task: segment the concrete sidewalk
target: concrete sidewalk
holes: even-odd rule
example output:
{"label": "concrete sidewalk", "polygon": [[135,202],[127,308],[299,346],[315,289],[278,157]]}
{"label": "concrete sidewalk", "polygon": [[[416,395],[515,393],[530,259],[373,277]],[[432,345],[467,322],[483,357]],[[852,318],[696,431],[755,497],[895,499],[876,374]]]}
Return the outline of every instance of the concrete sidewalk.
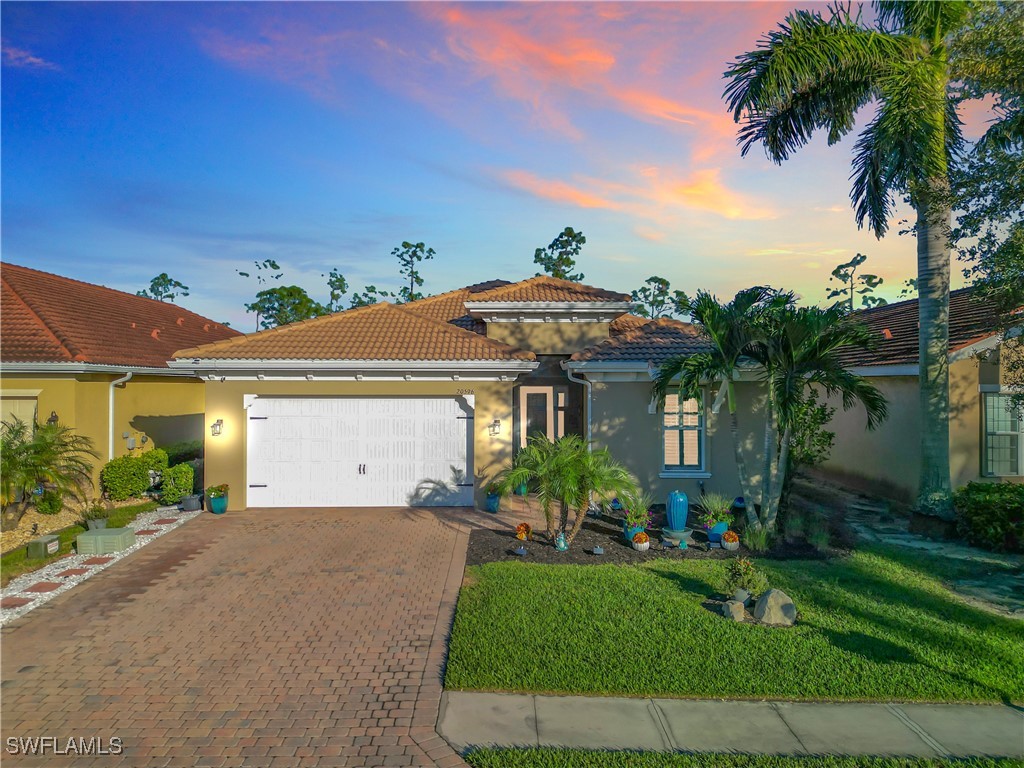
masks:
{"label": "concrete sidewalk", "polygon": [[874,755],[940,757],[983,756],[1024,758],[1024,712],[1012,707],[978,705],[761,702],[593,697],[571,697],[450,691],[443,694],[437,731],[459,751],[469,746],[544,746],[592,749],[754,753],[791,755],[808,754]]}

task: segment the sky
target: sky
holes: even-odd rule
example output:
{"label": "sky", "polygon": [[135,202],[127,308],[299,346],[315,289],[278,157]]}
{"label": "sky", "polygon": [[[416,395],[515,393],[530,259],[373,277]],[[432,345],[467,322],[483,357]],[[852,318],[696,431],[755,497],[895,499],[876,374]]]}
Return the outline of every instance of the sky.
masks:
{"label": "sky", "polygon": [[[853,135],[830,148],[821,136],[781,166],[772,163],[756,148],[742,158],[722,95],[726,66],[793,10],[793,3],[756,2],[610,3],[5,3],[2,13],[2,260],[135,293],[162,271],[192,288],[182,306],[247,331],[255,321],[243,308],[261,286],[237,273],[268,257],[282,264],[282,284],[298,284],[321,302],[328,298],[324,274],[336,267],[357,291],[367,284],[395,290],[400,283],[391,250],[405,240],[426,242],[438,255],[422,267],[426,292],[437,293],[487,279],[521,279],[537,273],[532,254],[570,225],[588,238],[577,264],[587,283],[627,292],[657,274],[690,293],[701,287],[724,297],[756,283],[795,290],[808,302],[824,301],[830,270],[860,251],[870,257],[864,269],[885,278],[882,294],[891,299],[916,271],[915,240],[897,232],[912,212],[903,206],[883,241],[857,227],[848,196]],[[984,129],[981,109],[968,118],[968,137]]]}

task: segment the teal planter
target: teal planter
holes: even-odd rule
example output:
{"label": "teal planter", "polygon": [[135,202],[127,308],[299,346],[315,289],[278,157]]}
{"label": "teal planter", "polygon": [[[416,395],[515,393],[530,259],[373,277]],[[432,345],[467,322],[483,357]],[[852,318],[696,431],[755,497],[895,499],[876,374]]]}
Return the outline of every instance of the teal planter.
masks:
{"label": "teal planter", "polygon": [[708,541],[713,543],[720,542],[723,534],[728,531],[729,527],[727,522],[721,522],[707,530]]}
{"label": "teal planter", "polygon": [[627,542],[632,543],[634,536],[638,533],[645,531],[645,526],[628,526],[624,520],[623,525],[623,531],[624,537]]}
{"label": "teal planter", "polygon": [[223,514],[227,511],[228,501],[228,495],[214,498],[209,498],[208,502],[210,510],[213,514]]}
{"label": "teal planter", "polygon": [[516,495],[523,496],[527,495],[528,491],[527,483],[524,482],[515,488],[514,492]]}
{"label": "teal planter", "polygon": [[499,512],[501,496],[497,494],[487,494],[486,499],[486,511],[490,513],[497,513]]}

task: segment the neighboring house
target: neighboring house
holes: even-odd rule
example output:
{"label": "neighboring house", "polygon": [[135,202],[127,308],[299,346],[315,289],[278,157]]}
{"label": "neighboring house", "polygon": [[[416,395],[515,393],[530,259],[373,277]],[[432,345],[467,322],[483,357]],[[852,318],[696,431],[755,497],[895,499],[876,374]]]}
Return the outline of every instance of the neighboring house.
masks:
{"label": "neighboring house", "polygon": [[[889,401],[889,418],[874,432],[865,432],[862,406],[844,413],[839,407],[829,428],[837,434],[830,460],[821,469],[849,485],[909,501],[916,497],[920,470],[920,420],[918,373],[918,305],[916,299],[860,311],[858,316],[875,332],[878,344],[874,351],[850,350],[843,356],[844,365],[869,378]],[[981,479],[1024,481],[1024,424],[1009,410],[1010,392],[999,357],[1008,353],[998,330],[999,311],[993,303],[979,299],[971,288],[962,289],[950,293],[949,326],[950,416],[950,469],[953,488]]]}
{"label": "neighboring house", "polygon": [[239,332],[174,305],[4,262],[0,267],[0,403],[3,419],[57,420],[91,439],[100,457],[95,463],[94,481],[104,463],[113,457],[178,441],[202,439],[205,387],[192,373],[169,369],[167,363],[175,349],[239,336]]}
{"label": "neighboring house", "polygon": [[[544,276],[513,283],[490,281],[403,305],[381,303],[176,352],[170,368],[206,381],[206,482],[231,484],[230,507],[465,505],[481,502],[485,487],[531,435],[591,434],[596,447],[606,446],[660,499],[677,487],[695,496],[701,484],[729,495],[739,495],[731,438],[705,402],[669,400],[665,411],[656,410],[651,401],[651,367],[670,355],[702,348],[691,325],[671,320],[648,321],[628,314],[633,307],[630,296]],[[747,418],[745,440],[754,446],[762,426]],[[749,406],[753,386],[740,385],[741,401]]]}

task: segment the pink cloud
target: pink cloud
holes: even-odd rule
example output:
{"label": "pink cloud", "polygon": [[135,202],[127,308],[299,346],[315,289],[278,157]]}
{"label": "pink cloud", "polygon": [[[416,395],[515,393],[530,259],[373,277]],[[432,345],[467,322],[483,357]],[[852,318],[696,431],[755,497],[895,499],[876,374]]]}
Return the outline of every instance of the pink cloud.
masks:
{"label": "pink cloud", "polygon": [[27,50],[7,45],[5,42],[2,47],[2,57],[3,65],[16,68],[44,70],[51,71],[60,71],[61,68],[56,64],[33,54]]}

